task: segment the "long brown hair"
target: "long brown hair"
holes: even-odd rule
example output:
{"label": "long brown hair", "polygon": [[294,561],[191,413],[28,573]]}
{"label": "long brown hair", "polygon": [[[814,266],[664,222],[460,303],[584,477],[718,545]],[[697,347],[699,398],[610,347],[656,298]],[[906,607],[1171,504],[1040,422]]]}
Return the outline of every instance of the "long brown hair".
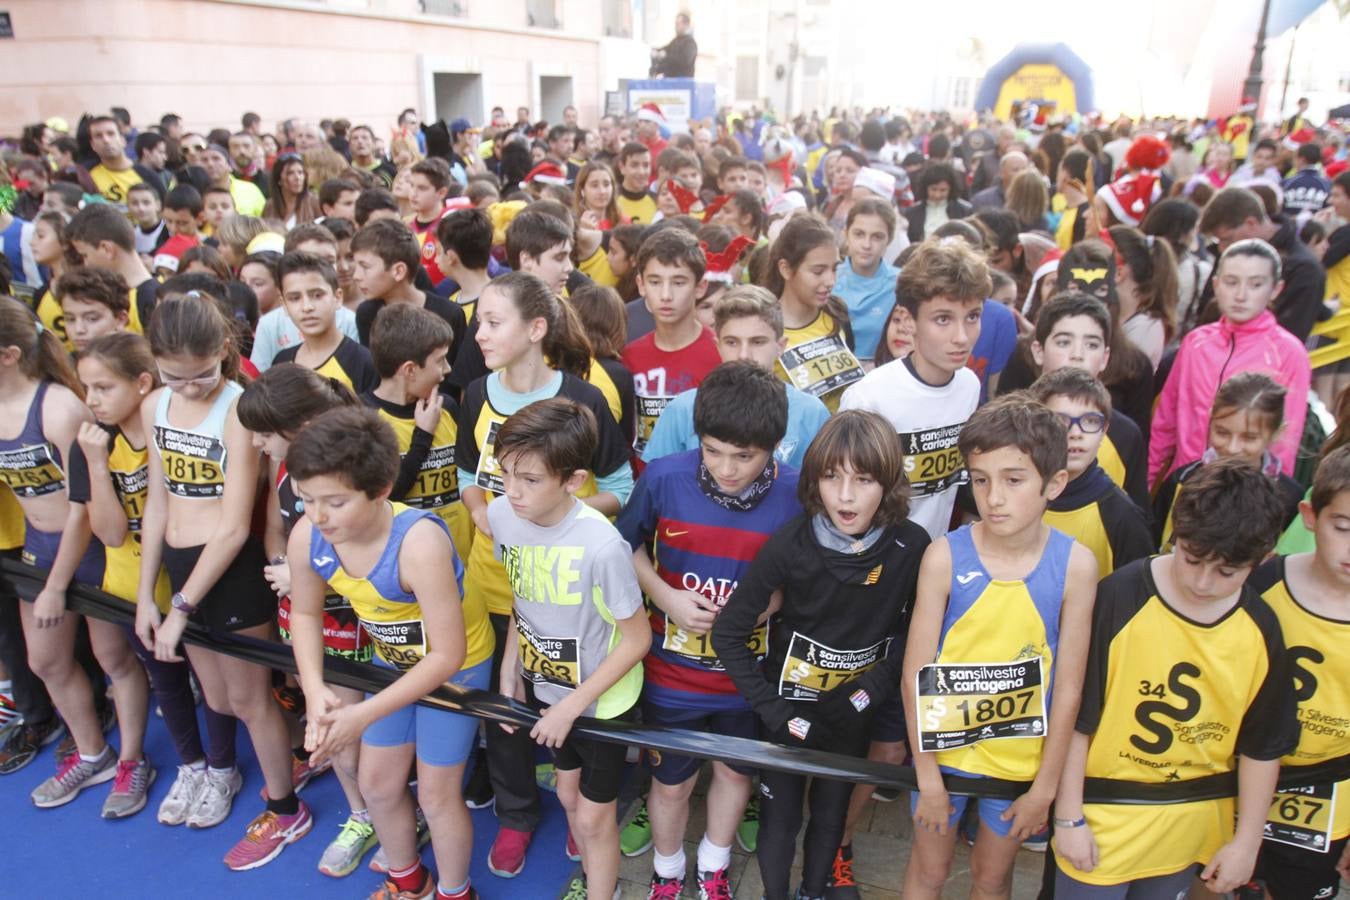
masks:
{"label": "long brown hair", "polygon": [[269,368],[248,386],[237,402],[237,414],[244,427],[254,432],[293,436],[308,422],[331,409],[359,404],[357,398],[346,385],[334,378],[323,376],[308,368],[292,363],[280,363]]}
{"label": "long brown hair", "polygon": [[1176,258],[1168,241],[1144,235],[1137,228],[1116,224],[1108,229],[1119,256],[1129,268],[1131,277],[1137,287],[1138,295],[1138,312],[1159,320],[1163,324],[1166,342],[1170,342],[1176,330],[1176,311],[1179,289]]}
{"label": "long brown hair", "polygon": [[489,286],[499,290],[510,299],[524,322],[543,318],[547,329],[542,345],[543,354],[553,369],[573,374],[585,380],[589,372],[591,363],[591,348],[584,329],[571,305],[559,299],[544,282],[532,273],[512,272],[493,279]]}
{"label": "long brown hair", "polygon": [[101,336],[91,341],[79,355],[79,359],[95,359],[123,380],[135,382],[141,375],[147,374],[151,377],[153,387],[160,386],[159,372],[149,342],[142,336],[131,332],[121,331]]}
{"label": "long brown hair", "polygon": [[591,283],[579,289],[570,296],[570,302],[586,332],[595,356],[599,358],[620,359],[623,347],[627,342],[627,318],[625,305],[615,288]]}
{"label": "long brown hair", "polygon": [[597,161],[590,161],[583,166],[578,173],[575,184],[575,206],[578,217],[586,210],[583,191],[588,180],[597,173],[607,174],[611,181],[611,195],[603,213],[604,218],[609,222],[611,229],[618,226],[621,221],[616,201],[619,187],[619,183],[613,171],[607,164]]}
{"label": "long brown hair", "polygon": [[[786,280],[780,270],[780,262],[785,263],[789,269],[795,272],[813,250],[823,246],[837,247],[839,241],[832,228],[822,220],[812,215],[796,215],[788,221],[771,246],[763,285],[781,300],[786,288]],[[823,310],[833,319],[832,335],[838,335],[845,324],[849,322],[847,307],[842,299],[832,293]]]}
{"label": "long brown hair", "polygon": [[222,377],[228,380],[238,380],[240,376],[240,352],[234,328],[214,297],[190,291],[188,295],[172,295],[159,299],[151,315],[148,332],[152,351],[156,358],[178,355],[202,358],[224,353],[222,364]]}
{"label": "long brown hair", "polygon": [[17,347],[21,353],[19,370],[30,379],[61,384],[83,399],[84,391],[60,339],[50,330],[44,327],[31,310],[21,302],[11,297],[0,297],[0,348]]}

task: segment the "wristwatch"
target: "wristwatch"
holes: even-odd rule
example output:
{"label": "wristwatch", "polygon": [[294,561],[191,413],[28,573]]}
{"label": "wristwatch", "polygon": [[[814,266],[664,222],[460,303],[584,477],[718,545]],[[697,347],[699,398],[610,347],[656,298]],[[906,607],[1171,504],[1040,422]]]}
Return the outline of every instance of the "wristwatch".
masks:
{"label": "wristwatch", "polygon": [[179,592],[175,592],[171,597],[171,608],[189,616],[195,611],[195,605],[191,603],[183,593]]}

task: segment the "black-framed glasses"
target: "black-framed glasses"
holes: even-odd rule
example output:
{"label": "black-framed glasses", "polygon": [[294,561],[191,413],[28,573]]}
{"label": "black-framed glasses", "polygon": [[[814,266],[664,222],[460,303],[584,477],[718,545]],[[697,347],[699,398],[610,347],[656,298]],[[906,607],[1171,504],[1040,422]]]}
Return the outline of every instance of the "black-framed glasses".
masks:
{"label": "black-framed glasses", "polygon": [[287,163],[292,161],[303,162],[303,160],[300,154],[295,152],[288,152],[280,155],[276,158],[276,162],[281,163]]}
{"label": "black-framed glasses", "polygon": [[1056,414],[1066,427],[1066,431],[1071,431],[1075,424],[1083,434],[1094,434],[1099,433],[1105,428],[1107,417],[1099,412],[1089,412],[1073,417],[1063,413]]}

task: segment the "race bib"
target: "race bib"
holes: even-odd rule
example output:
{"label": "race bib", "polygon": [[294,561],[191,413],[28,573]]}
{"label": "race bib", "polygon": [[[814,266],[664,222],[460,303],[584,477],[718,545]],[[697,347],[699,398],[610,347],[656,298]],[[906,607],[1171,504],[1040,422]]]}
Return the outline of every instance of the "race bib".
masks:
{"label": "race bib", "polygon": [[967,483],[967,473],[963,459],[958,448],[959,438],[963,425],[954,425],[923,431],[899,433],[905,457],[904,464],[905,472],[913,496],[927,496],[941,493],[950,487]]}
{"label": "race bib", "polygon": [[224,481],[225,448],[220,440],[210,436],[181,431],[156,425],[156,444],[160,449],[167,489],[174,495],[191,499],[219,498],[223,495]]}
{"label": "race bib", "polygon": [[426,648],[423,620],[418,619],[390,622],[373,622],[362,618],[361,624],[380,658],[401,670],[411,669],[424,657]]}
{"label": "race bib", "polygon": [[780,356],[779,361],[794,385],[800,390],[817,398],[842,389],[863,378],[865,373],[857,357],[838,335],[827,335],[798,345],[787,350]]}
{"label": "race bib", "polygon": [[410,507],[421,509],[437,509],[450,505],[459,499],[458,481],[454,446],[432,447],[419,469],[417,478],[402,501]]}
{"label": "race bib", "polygon": [[1274,796],[1264,828],[1264,839],[1294,846],[1314,852],[1326,853],[1332,841],[1331,833],[1337,790],[1335,783],[1277,792]]}
{"label": "race bib", "polygon": [[480,456],[475,476],[475,484],[480,488],[493,494],[504,494],[503,471],[494,453],[496,437],[502,423],[494,421],[490,423]]}
{"label": "race bib", "polygon": [[916,676],[917,716],[922,751],[929,752],[969,746],[985,740],[1009,738],[1039,738],[1045,736],[1046,728],[1042,657],[1013,662],[983,664],[979,663],[931,664],[922,667]]}
{"label": "race bib", "polygon": [[635,396],[638,419],[633,449],[639,455],[643,452],[654,430],[657,421],[666,407],[673,398],[668,396]]}
{"label": "race bib", "polygon": [[64,473],[56,462],[49,444],[44,443],[0,451],[0,481],[7,485],[18,498],[34,498],[58,492],[64,488]]}
{"label": "race bib", "polygon": [[571,690],[580,685],[579,643],[577,638],[561,638],[538,635],[521,617],[516,616],[516,624],[518,633],[523,677],[534,684],[551,684]]}
{"label": "race bib", "polygon": [[[662,643],[662,648],[700,666],[710,671],[724,672],[725,668],[712,647],[710,634],[686,630],[679,626],[667,616],[665,620],[665,631]],[[762,626],[752,631],[746,645],[754,655],[757,663],[762,661],[767,651],[767,626]]]}
{"label": "race bib", "polygon": [[830,691],[857,678],[869,670],[886,654],[891,639],[887,638],[868,647],[856,649],[835,649],[795,632],[789,643],[780,676],[779,695],[788,700],[815,701],[823,693]]}
{"label": "race bib", "polygon": [[128,521],[128,529],[139,541],[139,533],[141,529],[141,521],[148,489],[148,466],[143,466],[131,472],[112,471],[115,489]]}

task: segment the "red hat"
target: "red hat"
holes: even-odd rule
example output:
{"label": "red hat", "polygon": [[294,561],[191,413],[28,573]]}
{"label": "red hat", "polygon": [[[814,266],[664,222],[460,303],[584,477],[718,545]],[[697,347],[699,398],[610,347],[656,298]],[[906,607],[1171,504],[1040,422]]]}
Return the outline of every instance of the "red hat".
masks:
{"label": "red hat", "polygon": [[1101,188],[1098,192],[1119,222],[1132,226],[1138,226],[1152,204],[1161,198],[1161,188],[1157,174],[1146,171],[1128,174]]}
{"label": "red hat", "polygon": [[1343,159],[1334,161],[1326,165],[1325,170],[1325,176],[1329,179],[1333,179],[1343,172],[1350,168],[1350,163]]}
{"label": "red hat", "polygon": [[679,207],[681,213],[688,214],[698,201],[698,196],[686,188],[676,178],[668,178],[665,183]]}
{"label": "red hat", "polygon": [[699,242],[707,258],[707,268],[704,280],[727,283],[731,282],[731,270],[738,261],[746,249],[755,245],[755,241],[744,235],[738,235],[719,253],[712,253],[705,242]]}
{"label": "red hat", "polygon": [[543,184],[566,185],[567,181],[565,172],[557,163],[546,160],[533,167],[526,176],[523,184],[527,185],[533,182],[538,182]]}
{"label": "red hat", "polygon": [[1022,307],[1022,315],[1030,315],[1035,305],[1035,300],[1038,295],[1040,285],[1043,279],[1056,274],[1064,252],[1059,248],[1055,247],[1048,251],[1041,259],[1040,263],[1034,271],[1027,294]]}
{"label": "red hat", "polygon": [[712,200],[705,208],[703,215],[704,224],[710,222],[713,216],[722,209],[731,198],[730,194],[723,194]]}
{"label": "red hat", "polygon": [[1283,142],[1286,147],[1291,150],[1296,150],[1300,146],[1316,139],[1316,132],[1311,128],[1306,126],[1291,133],[1284,138]]}
{"label": "red hat", "polygon": [[1136,138],[1127,151],[1125,158],[1126,163],[1129,168],[1137,170],[1157,170],[1167,163],[1170,157],[1170,150],[1164,141],[1151,134],[1143,134]]}
{"label": "red hat", "polygon": [[641,105],[637,111],[636,118],[640,121],[646,121],[658,124],[665,124],[666,118],[657,104],[653,102],[648,102]]}
{"label": "red hat", "polygon": [[196,238],[183,235],[175,235],[168,240],[156,251],[152,261],[152,268],[162,268],[177,273],[182,254],[191,248],[196,246],[200,243]]}

